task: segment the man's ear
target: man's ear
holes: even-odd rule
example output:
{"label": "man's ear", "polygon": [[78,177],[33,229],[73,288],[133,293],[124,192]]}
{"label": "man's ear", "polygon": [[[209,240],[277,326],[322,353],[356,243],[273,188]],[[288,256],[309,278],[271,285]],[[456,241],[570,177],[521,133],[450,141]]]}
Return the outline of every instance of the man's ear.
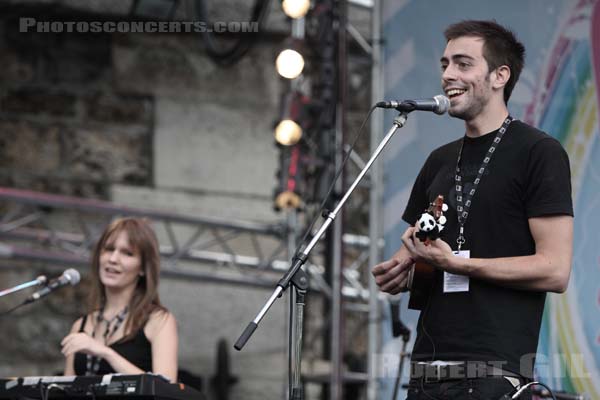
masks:
{"label": "man's ear", "polygon": [[493,87],[497,89],[505,88],[504,87],[510,78],[511,74],[510,68],[505,65],[503,65],[499,67],[494,71],[495,77],[495,78],[493,82]]}

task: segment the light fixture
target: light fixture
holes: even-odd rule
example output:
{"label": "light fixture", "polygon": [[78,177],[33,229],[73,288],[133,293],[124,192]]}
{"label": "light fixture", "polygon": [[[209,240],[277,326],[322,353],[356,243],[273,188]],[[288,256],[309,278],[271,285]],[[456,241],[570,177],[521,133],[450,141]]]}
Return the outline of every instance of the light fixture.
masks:
{"label": "light fixture", "polygon": [[278,180],[278,184],[274,194],[274,206],[277,211],[282,210],[297,209],[302,206],[301,194],[304,190],[303,177],[303,173],[301,149],[299,144],[294,146],[280,146],[280,157],[279,170],[277,174]]}
{"label": "light fixture", "polygon": [[291,18],[296,19],[304,17],[308,11],[310,4],[310,0],[282,0],[282,7],[285,14]]}
{"label": "light fixture", "polygon": [[302,203],[300,196],[296,193],[292,191],[287,190],[276,195],[274,202],[276,210],[295,209],[299,209]]}
{"label": "light fixture", "polygon": [[294,121],[290,119],[285,119],[280,121],[277,125],[275,129],[275,138],[277,142],[283,145],[287,146],[295,144],[299,141],[302,136],[302,129],[299,124]]}
{"label": "light fixture", "polygon": [[296,50],[291,48],[287,48],[280,52],[276,59],[276,68],[278,73],[283,77],[289,79],[294,79],[298,77],[302,72],[305,64],[304,57]]}
{"label": "light fixture", "polygon": [[291,146],[297,143],[301,138],[303,134],[303,124],[306,117],[306,107],[308,102],[308,98],[299,92],[295,91],[283,95],[281,103],[280,118],[276,123],[274,131],[276,142],[284,146]]}

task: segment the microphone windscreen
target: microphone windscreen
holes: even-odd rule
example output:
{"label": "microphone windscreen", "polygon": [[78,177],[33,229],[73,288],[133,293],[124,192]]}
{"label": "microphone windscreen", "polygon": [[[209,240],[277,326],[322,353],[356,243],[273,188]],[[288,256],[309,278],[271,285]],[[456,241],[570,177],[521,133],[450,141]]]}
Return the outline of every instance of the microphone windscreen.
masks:
{"label": "microphone windscreen", "polygon": [[63,275],[68,279],[70,284],[74,286],[75,285],[77,285],[80,281],[80,274],[78,270],[71,268],[64,271]]}
{"label": "microphone windscreen", "polygon": [[441,115],[447,112],[450,107],[450,102],[449,98],[444,95],[439,94],[441,95],[438,95],[434,96],[434,98],[438,104],[438,107],[433,111],[437,114]]}

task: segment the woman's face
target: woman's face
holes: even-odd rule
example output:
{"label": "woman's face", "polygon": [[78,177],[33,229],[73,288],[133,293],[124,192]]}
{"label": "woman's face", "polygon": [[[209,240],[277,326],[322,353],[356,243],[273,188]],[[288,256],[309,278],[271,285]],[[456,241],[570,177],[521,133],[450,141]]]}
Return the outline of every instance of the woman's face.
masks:
{"label": "woman's face", "polygon": [[106,288],[117,289],[135,288],[138,280],[144,272],[142,269],[141,255],[138,249],[133,248],[130,244],[128,234],[124,231],[113,233],[115,234],[108,238],[100,252],[99,261],[99,276],[102,283]]}

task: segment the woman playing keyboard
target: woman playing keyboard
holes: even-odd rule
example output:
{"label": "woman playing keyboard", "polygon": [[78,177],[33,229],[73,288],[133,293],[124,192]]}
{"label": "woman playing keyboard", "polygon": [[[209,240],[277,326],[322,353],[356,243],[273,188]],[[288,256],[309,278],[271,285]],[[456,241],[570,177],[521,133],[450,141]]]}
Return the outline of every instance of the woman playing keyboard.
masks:
{"label": "woman playing keyboard", "polygon": [[91,284],[88,314],[75,321],[70,332],[62,341],[62,353],[66,356],[65,375],[101,375],[111,373],[138,374],[149,372],[163,375],[173,382],[177,380],[177,358],[178,342],[176,321],[173,315],[161,305],[158,293],[159,265],[160,261],[157,238],[146,220],[135,218],[123,218],[115,221],[107,227],[97,243],[92,256]]}

